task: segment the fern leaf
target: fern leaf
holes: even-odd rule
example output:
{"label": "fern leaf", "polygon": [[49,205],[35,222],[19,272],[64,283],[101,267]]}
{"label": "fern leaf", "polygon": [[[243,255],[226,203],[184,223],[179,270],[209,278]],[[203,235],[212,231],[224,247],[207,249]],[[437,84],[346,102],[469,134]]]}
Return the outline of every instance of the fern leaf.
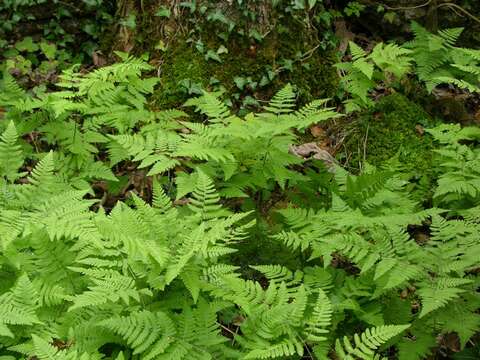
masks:
{"label": "fern leaf", "polygon": [[306,323],[306,327],[305,331],[307,335],[307,340],[315,342],[321,342],[326,340],[325,335],[329,333],[328,327],[331,325],[332,318],[333,308],[332,304],[322,289],[318,290],[319,295],[311,316]]}
{"label": "fern leaf", "polygon": [[353,345],[346,336],[343,338],[343,342],[338,339],[336,340],[335,349],[337,355],[341,359],[353,359],[355,356],[365,360],[373,358],[377,349],[392,338],[400,334],[407,329],[411,325],[386,325],[368,329],[360,335],[356,334],[354,336],[354,343]]}
{"label": "fern leaf", "polygon": [[292,112],[295,105],[295,94],[291,85],[287,84],[286,86],[276,93],[267,106],[264,107],[264,109],[273,114],[278,115]]}
{"label": "fern leaf", "polygon": [[18,135],[15,126],[13,122],[9,122],[6,129],[0,137],[0,175],[4,176],[11,182],[15,181],[19,177],[23,175],[18,173],[18,169],[23,165],[23,154],[21,148],[17,143],[18,139]]}
{"label": "fern leaf", "polygon": [[192,197],[188,206],[193,212],[200,215],[202,219],[209,219],[228,214],[222,207],[220,204],[220,199],[211,180],[206,174],[201,171],[198,171],[198,178],[196,186],[193,192]]}

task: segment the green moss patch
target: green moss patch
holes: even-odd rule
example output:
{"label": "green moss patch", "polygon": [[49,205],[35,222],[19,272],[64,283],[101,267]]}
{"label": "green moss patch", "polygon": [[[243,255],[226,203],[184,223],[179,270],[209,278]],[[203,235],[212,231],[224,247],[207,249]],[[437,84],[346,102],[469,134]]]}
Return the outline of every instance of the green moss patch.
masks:
{"label": "green moss patch", "polygon": [[360,170],[361,163],[365,160],[369,163],[376,166],[382,165],[386,161],[397,155],[402,165],[419,176],[431,171],[432,152],[433,146],[431,138],[423,132],[423,128],[434,125],[434,120],[419,106],[400,94],[393,94],[380,99],[373,110],[350,124],[349,134],[345,144],[346,163],[350,170]]}

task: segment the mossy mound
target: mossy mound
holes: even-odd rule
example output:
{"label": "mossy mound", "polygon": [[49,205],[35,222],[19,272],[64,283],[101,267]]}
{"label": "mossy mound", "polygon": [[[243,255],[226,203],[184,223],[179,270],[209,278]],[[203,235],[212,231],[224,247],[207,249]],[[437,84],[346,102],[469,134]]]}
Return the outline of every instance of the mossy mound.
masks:
{"label": "mossy mound", "polygon": [[[161,85],[154,97],[154,105],[160,108],[178,107],[187,99],[205,89],[212,91],[223,90],[226,98],[230,99],[235,110],[255,110],[288,82],[295,85],[300,104],[319,98],[333,97],[337,92],[339,79],[336,70],[332,65],[338,61],[334,48],[334,43],[323,40],[324,32],[333,34],[331,28],[319,29],[303,19],[303,13],[292,9],[287,13],[283,7],[274,7],[268,2],[242,4],[222,2],[198,2],[196,11],[188,12],[181,6],[173,6],[168,17],[156,15],[159,8],[166,9],[168,2],[157,0],[142,8],[129,1],[129,11],[136,14],[137,28],[128,30],[127,47],[134,54],[149,53],[151,63],[157,67]],[[116,44],[125,44],[121,38]]]}
{"label": "mossy mound", "polygon": [[[205,60],[204,56],[187,44],[182,46],[179,45],[166,54],[160,67],[160,85],[154,97],[155,105],[161,108],[167,108],[179,106],[190,97],[199,93],[201,89],[215,90],[221,85],[236,106],[240,106],[245,97],[250,97],[262,101],[270,98],[277,91],[287,83],[293,84],[299,96],[299,103],[305,103],[314,99],[334,96],[338,85],[338,77],[332,65],[335,61],[333,55],[329,53],[313,55],[308,61],[293,67],[291,71],[284,71],[274,78],[269,84],[263,86],[259,85],[276,60],[269,52],[270,49],[259,47],[254,56],[245,49],[239,46],[234,53],[223,55],[222,64]],[[243,89],[238,88],[235,82],[236,78],[248,79],[257,84],[253,89],[248,82]]]}
{"label": "mossy mound", "polygon": [[384,97],[379,100],[374,109],[350,124],[350,133],[345,145],[346,164],[349,169],[355,171],[359,170],[364,160],[372,165],[380,166],[396,155],[402,165],[419,177],[430,172],[431,168],[433,143],[431,138],[423,131],[424,127],[431,127],[435,122],[420,106],[412,102],[402,95],[397,93]]}

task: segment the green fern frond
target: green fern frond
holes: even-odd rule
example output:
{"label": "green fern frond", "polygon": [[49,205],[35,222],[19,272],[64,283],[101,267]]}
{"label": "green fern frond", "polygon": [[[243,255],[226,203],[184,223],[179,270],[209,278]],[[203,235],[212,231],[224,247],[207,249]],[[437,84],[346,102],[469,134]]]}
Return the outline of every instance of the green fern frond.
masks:
{"label": "green fern frond", "polygon": [[277,92],[271,100],[268,105],[264,107],[265,110],[276,115],[284,114],[292,112],[295,105],[295,95],[292,85],[288,84]]}
{"label": "green fern frond", "polygon": [[270,345],[265,348],[261,349],[256,349],[251,351],[244,356],[243,359],[262,359],[283,358],[295,355],[303,356],[303,346],[297,341],[285,340],[277,344]]}
{"label": "green fern frond", "polygon": [[228,123],[233,118],[227,106],[223,102],[218,99],[217,95],[208,92],[204,92],[202,96],[198,98],[188,100],[183,106],[195,106],[197,111],[203,114],[208,116],[209,120],[215,123]]}
{"label": "green fern frond", "polygon": [[338,357],[343,360],[354,359],[354,357],[358,357],[362,359],[371,359],[375,357],[375,352],[380,346],[384,344],[392,338],[397,336],[411,326],[409,325],[385,325],[365,330],[361,335],[355,334],[354,337],[354,344],[352,344],[346,335],[343,339],[343,343],[340,339],[336,339],[335,350]]}
{"label": "green fern frond", "polygon": [[366,56],[366,53],[361,47],[354,43],[355,42],[350,41],[349,44],[349,48],[353,58],[353,60],[357,60],[362,58]]}
{"label": "green fern frond", "polygon": [[160,312],[153,313],[148,311],[143,311],[124,317],[117,317],[102,321],[99,325],[108,329],[121,336],[130,347],[134,350],[134,354],[142,354],[142,358],[146,360],[153,359],[166,351],[172,344],[177,331],[174,323],[167,314]]}
{"label": "green fern frond", "polygon": [[440,30],[438,31],[438,35],[445,40],[448,45],[452,46],[455,44],[462,33],[464,29],[465,28],[458,27],[460,28],[453,28]]}
{"label": "green fern frond", "polygon": [[18,136],[14,123],[10,122],[7,127],[3,133],[0,137],[0,175],[5,176],[11,183],[24,174],[18,173],[18,171],[23,164],[23,153],[21,149],[20,145],[17,144]]}
{"label": "green fern frond", "polygon": [[194,190],[188,206],[194,213],[199,215],[203,219],[207,220],[224,215],[228,215],[228,212],[225,211],[220,204],[220,199],[212,181],[206,174],[201,171],[198,171],[198,178],[196,186]]}
{"label": "green fern frond", "polygon": [[459,286],[471,283],[471,280],[454,278],[443,278],[435,280],[435,284],[423,286],[417,291],[422,301],[422,309],[419,316],[421,318],[438,309],[447,305],[451,301],[459,297],[466,289],[459,288]]}
{"label": "green fern frond", "polygon": [[312,314],[306,322],[306,327],[305,331],[307,335],[307,340],[314,342],[321,342],[326,340],[326,336],[329,332],[329,328],[331,324],[333,311],[333,307],[331,302],[323,290],[319,289],[318,292],[318,298],[313,308]]}

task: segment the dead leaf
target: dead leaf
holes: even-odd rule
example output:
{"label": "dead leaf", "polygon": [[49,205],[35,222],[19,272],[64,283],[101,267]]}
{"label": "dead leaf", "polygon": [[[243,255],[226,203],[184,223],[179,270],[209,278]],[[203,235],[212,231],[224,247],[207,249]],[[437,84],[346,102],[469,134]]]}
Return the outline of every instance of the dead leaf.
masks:
{"label": "dead leaf", "polygon": [[448,334],[441,335],[439,339],[439,343],[446,348],[453,352],[459,352],[461,349],[459,336],[455,333],[446,333]]}
{"label": "dead leaf", "polygon": [[182,198],[177,200],[176,200],[172,203],[175,205],[183,206],[191,202],[190,201],[190,200],[186,198]]}
{"label": "dead leaf", "polygon": [[425,132],[425,130],[422,125],[417,124],[415,127],[415,129],[418,135],[423,136]]}
{"label": "dead leaf", "polygon": [[334,167],[337,163],[336,159],[327,151],[321,148],[315,143],[311,142],[312,143],[307,143],[299,145],[291,145],[289,151],[291,153],[297,156],[305,159],[309,158],[313,158],[322,161],[330,172],[334,172],[335,167]]}
{"label": "dead leaf", "polygon": [[107,61],[103,55],[100,51],[94,51],[92,54],[92,58],[93,64],[97,67],[102,67],[106,65],[107,63]]}
{"label": "dead leaf", "polygon": [[321,127],[317,125],[314,125],[310,127],[310,131],[313,137],[314,136],[316,138],[321,137],[325,137],[325,130]]}

